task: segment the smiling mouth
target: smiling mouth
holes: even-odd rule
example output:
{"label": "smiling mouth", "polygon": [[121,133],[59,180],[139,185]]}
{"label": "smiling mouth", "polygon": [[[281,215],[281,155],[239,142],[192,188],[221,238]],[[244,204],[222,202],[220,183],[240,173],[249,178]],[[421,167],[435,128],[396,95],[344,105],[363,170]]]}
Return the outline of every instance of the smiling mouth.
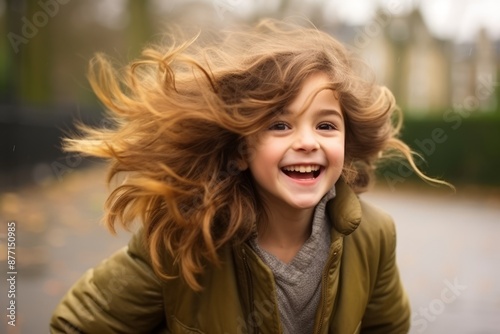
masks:
{"label": "smiling mouth", "polygon": [[300,180],[313,179],[317,178],[320,174],[323,168],[319,165],[295,165],[291,166],[286,166],[281,168],[282,172],[291,178]]}

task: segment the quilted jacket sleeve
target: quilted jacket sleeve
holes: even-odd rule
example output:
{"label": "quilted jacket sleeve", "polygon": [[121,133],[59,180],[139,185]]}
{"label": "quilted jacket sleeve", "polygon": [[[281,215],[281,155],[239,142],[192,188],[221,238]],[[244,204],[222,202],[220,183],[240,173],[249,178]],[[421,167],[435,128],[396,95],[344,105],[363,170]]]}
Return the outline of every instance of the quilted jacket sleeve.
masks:
{"label": "quilted jacket sleeve", "polygon": [[378,271],[371,294],[370,299],[363,318],[361,332],[365,334],[393,334],[408,333],[410,325],[410,319],[411,313],[409,301],[402,285],[396,261],[396,234],[394,222],[390,217],[383,220],[380,238],[381,244]]}
{"label": "quilted jacket sleeve", "polygon": [[128,246],[119,251],[94,268],[89,270],[81,277],[64,297],[53,313],[50,324],[50,333],[147,333],[158,332],[154,328],[162,327],[164,320],[162,292],[160,283],[149,264],[147,253],[143,244],[142,233],[137,233],[131,240]]}

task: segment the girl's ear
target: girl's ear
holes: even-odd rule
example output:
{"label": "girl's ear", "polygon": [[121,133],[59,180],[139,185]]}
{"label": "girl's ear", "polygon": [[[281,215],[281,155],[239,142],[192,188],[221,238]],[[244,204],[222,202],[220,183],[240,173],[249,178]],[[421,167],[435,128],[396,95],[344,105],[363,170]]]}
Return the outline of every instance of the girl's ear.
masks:
{"label": "girl's ear", "polygon": [[238,169],[238,170],[243,171],[247,170],[249,167],[249,161],[251,161],[253,154],[253,149],[252,138],[247,137],[241,140],[238,146],[238,152],[236,156],[236,165]]}
{"label": "girl's ear", "polygon": [[247,162],[247,161],[242,158],[241,158],[237,160],[237,164],[238,170],[243,171],[244,171],[249,168],[249,166]]}

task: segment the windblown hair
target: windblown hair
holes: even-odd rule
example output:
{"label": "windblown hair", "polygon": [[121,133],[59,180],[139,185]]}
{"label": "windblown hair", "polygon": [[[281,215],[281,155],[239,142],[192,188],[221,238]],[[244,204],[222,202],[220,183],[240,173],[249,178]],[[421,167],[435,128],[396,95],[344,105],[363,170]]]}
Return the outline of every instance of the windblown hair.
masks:
{"label": "windblown hair", "polygon": [[334,90],[338,95],[346,126],[345,161],[342,177],[356,192],[366,189],[378,161],[397,153],[406,158],[417,175],[430,182],[445,183],[425,176],[415,164],[411,150],[398,137],[401,124],[400,112],[390,91],[357,73],[357,67],[345,48],[331,36],[314,28],[266,19],[253,27],[225,34],[218,40],[205,45],[198,37],[179,43],[172,42],[169,46],[150,46],[143,51],[142,58],[133,62],[123,70],[118,71],[105,56],[98,55],[91,61],[89,80],[97,96],[104,105],[114,126],[110,128],[91,128],[80,124],[81,135],[64,140],[65,150],[110,159],[109,182],[122,171],[127,176],[122,184],[115,188],[106,201],[105,222],[113,233],[117,223],[128,229],[136,218],[140,218],[146,234],[154,270],[163,279],[172,278],[172,273],[166,271],[162,261],[167,251],[186,281],[195,291],[201,288],[196,278],[207,263],[219,264],[218,250],[225,244],[243,242],[252,234],[264,210],[248,170],[239,167],[252,156],[252,148],[247,145],[247,139],[268,128],[272,121],[297,95],[304,80],[314,73],[321,72],[327,74],[330,81],[324,89]]}

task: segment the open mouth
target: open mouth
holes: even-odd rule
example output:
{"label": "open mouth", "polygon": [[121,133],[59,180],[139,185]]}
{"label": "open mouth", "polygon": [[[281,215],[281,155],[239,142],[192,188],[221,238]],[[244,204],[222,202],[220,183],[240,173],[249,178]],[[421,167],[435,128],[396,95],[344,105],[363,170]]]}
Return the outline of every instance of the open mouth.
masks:
{"label": "open mouth", "polygon": [[291,166],[286,166],[281,168],[282,172],[291,178],[301,180],[313,179],[317,178],[320,174],[323,168],[319,165],[295,165]]}

